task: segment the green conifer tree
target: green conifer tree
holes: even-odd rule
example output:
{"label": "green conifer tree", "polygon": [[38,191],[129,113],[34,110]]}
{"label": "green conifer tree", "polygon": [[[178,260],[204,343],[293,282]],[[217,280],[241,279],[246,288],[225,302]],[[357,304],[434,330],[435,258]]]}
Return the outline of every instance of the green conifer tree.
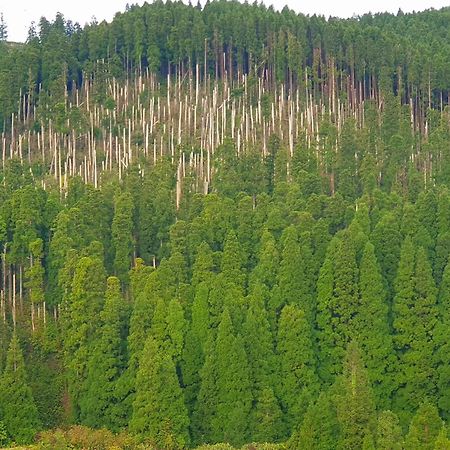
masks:
{"label": "green conifer tree", "polygon": [[171,356],[164,351],[162,345],[150,335],[147,340],[142,354],[136,380],[136,393],[133,405],[133,411],[129,426],[131,431],[159,448],[166,449],[181,449],[189,445],[189,420],[183,394],[178,380],[174,363]]}
{"label": "green conifer tree", "polygon": [[83,394],[84,385],[87,375],[87,364],[92,342],[97,339],[98,323],[98,316],[103,307],[104,301],[106,274],[102,262],[99,258],[83,257],[79,261],[76,267],[73,279],[71,292],[65,305],[66,311],[66,317],[64,341],[64,359],[67,370],[68,388],[71,401],[72,413],[75,420],[79,418],[79,401]]}
{"label": "green conifer tree", "polygon": [[299,306],[305,313],[308,321],[312,319],[314,311],[312,299],[313,293],[312,281],[307,266],[307,260],[300,244],[297,231],[294,226],[290,226],[283,231],[281,239],[283,246],[282,257],[278,273],[277,281],[277,285],[273,292],[269,306],[270,308],[271,322],[278,318],[280,313],[284,306],[292,304]]}
{"label": "green conifer tree", "polygon": [[434,450],[450,450],[450,440],[448,437],[448,431],[446,426],[442,426],[442,427],[435,441],[434,446]]}
{"label": "green conifer tree", "polygon": [[200,385],[200,372],[205,361],[205,355],[209,332],[210,317],[209,312],[209,305],[208,301],[213,284],[205,280],[197,285],[194,300],[191,309],[191,320],[187,331],[185,345],[183,349],[181,368],[185,396],[188,409],[192,413],[198,393]]}
{"label": "green conifer tree", "polygon": [[360,302],[355,320],[355,337],[361,349],[367,370],[370,382],[374,388],[375,400],[378,407],[388,408],[393,387],[392,373],[394,369],[395,360],[393,352],[392,340],[388,323],[388,306],[386,300],[386,295],[380,271],[376,259],[374,247],[371,243],[366,242],[360,264],[359,279],[359,288]]}
{"label": "green conifer tree", "polygon": [[199,442],[228,442],[233,445],[242,445],[247,439],[249,418],[252,402],[250,374],[243,343],[241,337],[234,332],[230,316],[226,308],[222,314],[214,344],[208,344],[207,349],[208,353],[206,357],[204,366],[201,371],[201,385],[197,401],[197,407],[195,414],[194,434]]}
{"label": "green conifer tree", "polygon": [[438,397],[438,406],[444,418],[448,420],[450,417],[450,343],[450,270],[450,264],[446,264],[439,290],[438,299],[438,307],[439,319],[436,327],[435,340],[437,348],[436,356],[438,380],[437,379]]}
{"label": "green conifer tree", "polygon": [[310,325],[303,311],[295,305],[287,305],[283,309],[280,317],[277,340],[277,348],[279,372],[278,393],[284,414],[287,436],[291,433],[294,427],[301,422],[310,402],[314,401],[319,388],[314,351],[311,338]]}
{"label": "green conifer tree", "polygon": [[427,402],[420,405],[410,423],[408,433],[405,439],[405,448],[413,450],[433,450],[435,442],[443,425],[443,423],[439,416],[437,408],[433,405]]}
{"label": "green conifer tree", "polygon": [[92,342],[90,355],[87,370],[87,376],[83,390],[84,394],[80,401],[80,416],[82,423],[95,428],[107,428],[117,432],[121,424],[121,410],[116,391],[116,383],[125,367],[124,330],[125,326],[125,315],[126,311],[124,301],[121,294],[119,278],[111,277],[107,281],[107,287],[105,295],[105,306],[100,315],[100,328],[96,339]]}
{"label": "green conifer tree", "polygon": [[398,416],[394,413],[388,410],[381,412],[378,417],[377,426],[376,437],[377,449],[382,450],[401,450],[403,447],[403,441],[402,430],[400,426]]}
{"label": "green conifer tree", "polygon": [[128,273],[130,269],[134,249],[133,228],[133,199],[130,193],[125,192],[123,193],[117,193],[115,197],[114,214],[111,230],[112,234],[112,242],[114,249],[114,267],[115,273],[120,280],[124,283],[128,282]]}
{"label": "green conifer tree", "polygon": [[261,237],[259,245],[258,261],[256,266],[250,275],[250,283],[255,283],[258,281],[265,284],[271,290],[276,283],[276,279],[279,266],[279,255],[275,240],[272,234],[268,230],[264,230]]}
{"label": "green conifer tree", "polygon": [[[276,364],[274,350],[274,341],[271,331],[264,302],[266,286],[261,284],[257,284],[252,287],[252,292],[248,297],[249,306],[243,328],[243,335],[245,348],[248,359],[252,385],[252,394],[254,401],[249,423],[250,440],[257,442],[269,442],[279,438],[281,430],[281,413],[279,405],[273,391],[276,380]],[[273,439],[267,439],[270,434]]]}
{"label": "green conifer tree", "polygon": [[[386,282],[387,292],[389,295],[393,290],[394,282],[396,275],[400,257],[401,240],[402,240],[397,217],[393,212],[386,212],[376,225],[371,237],[371,240],[374,245],[378,262],[379,262],[382,274]],[[392,300],[393,295],[390,295],[388,300]]]}
{"label": "green conifer tree", "polygon": [[278,399],[276,398],[272,388],[263,388],[258,394],[255,399],[256,403],[252,412],[252,420],[249,425],[250,437],[250,441],[262,443],[266,442],[270,443],[279,441],[283,435],[282,413],[279,404]]}
{"label": "green conifer tree", "polygon": [[37,410],[30,387],[28,386],[25,365],[19,341],[16,334],[14,333],[8,349],[6,367],[4,372],[0,379],[0,416],[9,437],[18,444],[27,444],[32,442],[40,427],[40,423]]}
{"label": "green conifer tree", "polygon": [[429,262],[425,250],[420,247],[415,251],[412,240],[408,237],[404,242],[395,285],[396,293],[394,300],[394,333],[393,340],[398,359],[398,366],[396,379],[399,385],[394,400],[394,404],[401,420],[407,423],[413,412],[425,398],[435,398],[437,378],[435,363],[435,352],[436,346],[433,339],[437,318],[436,292]]}
{"label": "green conifer tree", "polygon": [[300,448],[306,450],[332,450],[336,449],[340,432],[339,424],[337,418],[336,404],[333,398],[335,394],[330,390],[322,390],[316,403],[311,403],[304,417],[303,422],[298,424],[298,427],[288,442],[288,449],[293,450]]}
{"label": "green conifer tree", "polygon": [[374,427],[375,417],[375,406],[373,398],[373,394],[367,372],[362,359],[359,348],[355,342],[351,342],[347,349],[342,377],[336,381],[338,385],[337,406],[338,419],[341,427],[341,433],[338,448],[344,450],[358,449],[362,448],[365,437],[370,430]]}
{"label": "green conifer tree", "polygon": [[325,261],[321,269],[317,286],[317,311],[318,339],[319,375],[324,382],[331,383],[333,379],[342,369],[342,360],[345,354],[347,345],[355,336],[356,321],[354,319],[359,309],[358,269],[356,262],[356,254],[354,246],[349,234],[344,232],[341,236],[336,236],[330,244]]}

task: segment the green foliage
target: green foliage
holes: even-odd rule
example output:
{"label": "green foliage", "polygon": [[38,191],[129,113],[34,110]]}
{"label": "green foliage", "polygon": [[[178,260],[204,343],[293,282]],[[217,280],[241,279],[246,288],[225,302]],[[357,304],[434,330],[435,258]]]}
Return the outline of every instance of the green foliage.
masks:
{"label": "green foliage", "polygon": [[287,429],[289,436],[293,428],[302,418],[306,411],[310,402],[314,399],[317,394],[319,383],[316,371],[314,354],[309,324],[304,312],[294,305],[286,305],[282,311],[279,322],[277,341],[277,349],[279,373],[283,374],[277,387]]}
{"label": "green foliage", "polygon": [[434,445],[442,427],[442,421],[439,416],[437,408],[429,403],[423,403],[417,410],[410,424],[408,433],[405,439],[405,444],[407,448],[421,450],[434,449]]}
{"label": "green foliage", "polygon": [[399,411],[399,417],[408,420],[413,410],[426,398],[432,399],[435,395],[436,389],[436,371],[434,360],[436,345],[432,337],[436,326],[437,317],[436,296],[436,290],[427,256],[423,248],[415,249],[411,240],[408,236],[403,243],[400,262],[396,280],[396,294],[394,300],[394,347],[397,353],[399,367],[397,380],[399,386],[394,401]]}
{"label": "green foliage", "polygon": [[133,219],[132,215],[134,206],[131,194],[125,193],[118,193],[115,198],[114,216],[111,227],[112,237],[112,244],[114,248],[114,270],[119,279],[123,282],[128,282],[128,275],[131,265],[131,260],[133,255],[134,245],[132,232],[133,232]]}
{"label": "green foliage", "polygon": [[124,336],[124,323],[126,310],[120,290],[119,278],[111,277],[107,281],[107,286],[105,294],[105,304],[100,316],[100,325],[97,338],[91,345],[83,396],[80,400],[80,419],[85,425],[95,428],[106,428],[117,432],[122,425],[121,420],[122,413],[118,400],[116,391],[116,382],[125,368],[125,355],[123,342]]}
{"label": "green foliage", "polygon": [[338,449],[357,449],[362,448],[368,434],[374,426],[375,417],[375,407],[373,395],[366,368],[364,366],[360,351],[356,343],[352,341],[348,346],[345,358],[342,377],[337,380],[337,415],[341,430],[340,437],[338,444]]}
{"label": "green foliage", "polygon": [[0,415],[3,425],[3,440],[7,441],[9,437],[13,441],[19,444],[27,444],[32,442],[40,427],[40,421],[38,417],[38,412],[29,386],[27,380],[25,365],[18,337],[15,333],[11,340],[7,356],[6,367],[0,379]]}
{"label": "green foliage", "polygon": [[140,364],[136,379],[136,394],[133,404],[133,413],[130,422],[130,430],[144,440],[148,440],[159,448],[168,449],[182,448],[189,443],[189,435],[188,430],[189,420],[181,388],[178,381],[174,363],[171,356],[167,354],[155,339],[150,335],[147,340],[140,360]]}
{"label": "green foliage", "polygon": [[403,441],[402,430],[400,426],[398,416],[391,411],[387,410],[381,412],[378,418],[376,436],[377,447],[381,450],[401,450],[403,447]]}
{"label": "green foliage", "polygon": [[[0,146],[3,150],[0,172],[0,388],[0,444],[32,440],[39,427],[64,427],[42,436],[41,448],[184,448],[198,443],[223,448],[284,448],[283,439],[289,449],[351,449],[448,448],[448,436],[441,420],[450,418],[450,262],[449,42],[450,15],[448,8],[409,14],[369,14],[347,20],[299,15],[285,7],[281,12],[262,4],[219,0],[196,5],[159,0],[118,13],[110,23],[93,21],[83,28],[58,14],[52,22],[43,17],[22,45],[6,42],[6,26],[0,19]],[[112,435],[128,426],[137,436]],[[20,371],[12,370],[10,342]],[[110,431],[69,426],[80,423]]]}
{"label": "green foliage", "polygon": [[214,442],[227,441],[234,445],[239,445],[245,442],[247,437],[249,418],[252,402],[251,379],[242,339],[239,335],[235,334],[229,313],[226,308],[221,316],[216,338],[214,342],[209,341],[204,365],[200,372],[201,384],[193,417],[193,431],[194,439],[199,442],[209,441]]}

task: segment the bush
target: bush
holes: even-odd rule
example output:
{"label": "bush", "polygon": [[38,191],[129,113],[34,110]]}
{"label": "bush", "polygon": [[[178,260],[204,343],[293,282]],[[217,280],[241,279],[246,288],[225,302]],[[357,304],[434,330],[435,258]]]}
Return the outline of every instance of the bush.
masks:
{"label": "bush", "polygon": [[[41,450],[73,450],[77,449],[82,450],[134,450],[140,448],[134,438],[125,433],[115,435],[108,430],[104,429],[97,430],[82,426],[72,426],[66,430],[58,429],[40,433],[38,441],[39,442],[38,449]],[[152,450],[147,447],[146,450]]]}

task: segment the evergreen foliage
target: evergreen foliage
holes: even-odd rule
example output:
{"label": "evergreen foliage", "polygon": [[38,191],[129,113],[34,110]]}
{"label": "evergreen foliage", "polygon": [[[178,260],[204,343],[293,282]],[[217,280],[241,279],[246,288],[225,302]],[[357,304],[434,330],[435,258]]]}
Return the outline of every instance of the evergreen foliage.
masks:
{"label": "evergreen foliage", "polygon": [[208,0],[205,5],[158,1],[128,7],[111,21],[78,26],[59,14],[52,21],[42,18],[23,44],[7,42],[7,24],[0,19],[0,445],[31,444],[42,428],[41,448],[133,448],[302,449],[449,449],[448,422],[450,415],[450,159],[449,8],[408,14],[367,14],[349,19],[317,17],[233,0]]}

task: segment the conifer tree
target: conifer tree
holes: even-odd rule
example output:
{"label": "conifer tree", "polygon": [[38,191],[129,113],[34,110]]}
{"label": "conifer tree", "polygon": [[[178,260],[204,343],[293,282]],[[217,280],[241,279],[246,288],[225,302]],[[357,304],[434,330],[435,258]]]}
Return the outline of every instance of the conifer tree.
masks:
{"label": "conifer tree", "polygon": [[130,431],[160,448],[167,449],[181,449],[189,444],[189,420],[182,391],[179,384],[174,363],[171,356],[164,351],[162,346],[150,335],[146,342],[141,358],[136,380],[136,393],[133,405],[133,413],[130,422]]}
{"label": "conifer tree", "polygon": [[54,305],[60,303],[63,297],[64,292],[61,283],[59,279],[60,273],[63,269],[69,250],[74,247],[74,238],[70,232],[70,217],[67,211],[61,211],[56,218],[56,226],[49,245],[48,264],[47,296],[49,305]]}
{"label": "conifer tree", "polygon": [[277,347],[279,374],[278,393],[281,403],[288,435],[301,420],[305,413],[310,402],[314,401],[319,388],[318,378],[316,372],[314,352],[310,332],[310,325],[303,311],[294,305],[287,305],[283,309],[280,317],[277,340]]}
{"label": "conifer tree", "polygon": [[443,423],[439,416],[437,408],[433,405],[427,402],[420,405],[410,423],[408,433],[405,439],[405,448],[416,450],[433,450],[435,442],[443,425]]}
{"label": "conifer tree", "polygon": [[444,424],[441,429],[435,441],[434,446],[434,450],[450,450],[450,440],[448,437],[448,431],[446,426]]}
{"label": "conifer tree", "polygon": [[192,266],[192,285],[195,287],[202,282],[210,279],[214,266],[213,254],[211,248],[206,242],[203,242],[199,245],[197,254],[194,262]]}
{"label": "conifer tree", "polygon": [[[402,239],[397,218],[393,212],[386,212],[376,225],[372,235],[371,240],[375,247],[376,254],[381,270],[383,277],[386,281],[387,291],[388,293],[392,292],[399,262],[401,242]],[[389,299],[392,300],[392,295]]]}
{"label": "conifer tree", "polygon": [[226,308],[222,314],[215,342],[207,346],[208,352],[201,373],[201,384],[195,414],[194,432],[199,442],[228,442],[234,445],[240,445],[247,441],[247,430],[252,401],[250,374],[242,338],[234,332],[230,316]]}
{"label": "conifer tree", "polygon": [[187,330],[187,325],[183,307],[178,299],[172,299],[169,303],[167,309],[166,324],[167,346],[167,350],[174,360],[174,361],[177,366],[180,362],[183,348],[185,344],[185,338]]}
{"label": "conifer tree", "polygon": [[235,233],[232,229],[227,235],[224,244],[221,265],[221,271],[225,281],[231,283],[235,283],[238,287],[243,287],[245,280],[243,258],[241,249]]}
{"label": "conifer tree", "polygon": [[40,427],[40,423],[37,410],[30,387],[28,386],[25,365],[19,341],[16,334],[14,333],[10,343],[7,355],[6,367],[4,372],[0,379],[0,416],[9,437],[18,444],[26,444],[31,443]]}
{"label": "conifer tree", "polygon": [[436,371],[434,358],[436,346],[433,339],[437,317],[436,292],[429,262],[426,253],[423,248],[419,247],[416,254],[412,241],[408,236],[404,242],[395,286],[397,291],[394,300],[394,347],[397,353],[398,365],[397,379],[399,386],[393,403],[399,412],[400,419],[407,421],[414,410],[424,398],[433,398],[436,394]]}
{"label": "conifer tree", "polygon": [[107,281],[107,286],[105,296],[105,305],[100,315],[100,327],[96,340],[91,343],[91,351],[87,368],[87,377],[85,383],[84,394],[80,401],[81,408],[80,415],[81,421],[88,426],[96,428],[107,428],[111,430],[118,431],[121,421],[121,411],[116,392],[116,383],[125,367],[124,330],[125,308],[124,301],[121,295],[119,278],[111,277]]}
{"label": "conifer tree", "polygon": [[210,321],[208,301],[212,287],[211,283],[206,280],[197,285],[194,300],[191,309],[191,320],[187,331],[185,345],[183,349],[181,368],[185,396],[188,409],[192,413],[199,388],[200,382],[200,372],[205,361],[205,355],[206,347],[209,335],[209,327]]}
{"label": "conifer tree", "polygon": [[318,354],[319,360],[319,375],[324,382],[329,383],[333,382],[333,376],[337,375],[342,369],[342,359],[345,353],[347,345],[355,335],[356,322],[354,318],[359,308],[358,272],[355,249],[348,233],[344,233],[340,236],[336,236],[330,244],[326,258],[320,272],[317,288],[317,319],[318,330],[317,334],[319,350]]}
{"label": "conifer tree", "polygon": [[281,411],[278,400],[275,395],[272,388],[264,388],[257,393],[256,403],[252,412],[252,419],[249,424],[250,436],[250,440],[254,442],[277,442],[282,438],[283,434],[282,412]]}
{"label": "conifer tree", "polygon": [[[248,358],[249,368],[251,374],[253,405],[249,423],[249,430],[253,432],[251,441],[260,442],[270,442],[280,437],[281,427],[281,413],[279,405],[273,391],[277,378],[277,373],[274,349],[274,342],[264,303],[264,292],[267,288],[261,284],[255,284],[248,298],[249,306],[243,328],[243,334],[245,349]],[[271,433],[272,439],[267,439]]]}
{"label": "conifer tree", "polygon": [[338,439],[340,432],[333,392],[330,390],[323,390],[320,394],[316,402],[310,404],[302,422],[299,423],[296,430],[288,442],[288,448],[293,450],[300,448],[307,450],[332,450],[337,448]]}
{"label": "conifer tree", "polygon": [[122,416],[129,419],[131,412],[133,396],[135,384],[135,379],[140,356],[152,317],[153,307],[144,291],[145,286],[151,273],[153,272],[153,268],[146,266],[141,258],[137,258],[135,262],[135,266],[132,270],[130,276],[132,307],[129,323],[127,342],[127,353],[128,359],[126,368],[117,382],[116,389],[116,393],[121,402],[123,412]]}
{"label": "conifer tree", "polygon": [[437,362],[437,370],[438,406],[444,418],[448,420],[450,417],[450,352],[449,354],[450,337],[450,264],[446,264],[439,290],[438,299],[438,307],[439,319],[436,327],[435,340],[437,348],[436,356]]}
{"label": "conifer tree", "polygon": [[30,253],[31,257],[30,266],[26,272],[27,281],[26,286],[30,291],[30,301],[35,304],[42,303],[44,300],[44,269],[41,262],[43,255],[43,242],[40,238],[30,244]]}
{"label": "conifer tree", "polygon": [[265,299],[264,286],[259,284],[253,286],[253,290],[247,298],[248,308],[245,321],[243,325],[243,334],[246,353],[248,358],[249,368],[252,374],[253,384],[252,390],[256,397],[257,392],[267,387],[272,387],[274,382],[275,370],[274,340],[271,332],[264,300]]}
{"label": "conifer tree", "polygon": [[393,353],[392,341],[388,324],[388,308],[385,291],[376,258],[373,244],[366,242],[360,264],[359,279],[359,288],[360,302],[356,318],[355,337],[361,349],[367,369],[369,380],[374,388],[375,400],[378,407],[388,407],[393,387],[392,373],[394,369],[395,359]]}
{"label": "conifer tree", "polygon": [[401,450],[403,447],[403,439],[402,432],[397,415],[390,411],[386,410],[381,412],[378,417],[377,426],[376,437],[377,449],[382,450]]}
{"label": "conifer tree", "polygon": [[373,398],[373,394],[367,372],[364,366],[360,351],[356,343],[351,341],[347,349],[342,376],[337,382],[340,387],[338,391],[337,404],[337,412],[341,430],[338,448],[343,449],[358,449],[362,447],[366,435],[374,427],[375,413],[375,406]]}
{"label": "conifer tree", "polygon": [[114,215],[111,228],[112,236],[112,242],[114,249],[114,267],[115,273],[120,280],[125,284],[128,280],[128,272],[130,270],[134,247],[133,236],[133,211],[134,209],[132,195],[126,192],[115,194]]}
{"label": "conifer tree", "polygon": [[313,316],[314,310],[312,302],[313,289],[307,266],[307,262],[300,245],[297,231],[293,225],[284,230],[281,240],[283,244],[282,258],[280,264],[277,280],[277,285],[273,292],[270,307],[271,321],[278,317],[284,306],[292,304],[296,305],[304,311],[309,321]]}
{"label": "conifer tree", "polygon": [[76,419],[79,415],[79,400],[82,396],[87,373],[87,364],[92,342],[97,338],[98,324],[97,316],[103,308],[106,276],[102,261],[96,257],[82,257],[76,267],[73,279],[71,293],[65,305],[66,313],[64,348],[64,356],[68,379],[68,388],[71,401],[72,413]]}
{"label": "conifer tree", "polygon": [[264,230],[261,237],[259,245],[258,261],[256,266],[250,275],[250,282],[253,283],[260,282],[265,284],[271,290],[276,283],[276,279],[279,266],[279,255],[274,237],[268,230]]}

